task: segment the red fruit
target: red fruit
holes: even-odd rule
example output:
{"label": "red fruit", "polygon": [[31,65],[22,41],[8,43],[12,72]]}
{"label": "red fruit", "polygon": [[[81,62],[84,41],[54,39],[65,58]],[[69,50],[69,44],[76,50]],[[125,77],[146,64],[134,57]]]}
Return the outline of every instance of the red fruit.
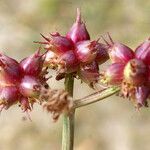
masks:
{"label": "red fruit", "polygon": [[105,45],[100,43],[97,43],[97,48],[96,46],[97,50],[97,55],[95,59],[99,64],[101,64],[105,62],[109,59],[109,56],[107,50],[108,50],[108,46]]}
{"label": "red fruit", "polygon": [[90,36],[87,30],[85,25],[82,21],[81,18],[81,14],[79,9],[77,9],[77,14],[76,21],[73,25],[70,30],[67,34],[66,37],[70,39],[75,43],[86,40],[90,40]]}
{"label": "red fruit", "polygon": [[20,86],[19,85],[20,92],[24,97],[37,98],[39,96],[41,87],[41,84],[38,79],[32,76],[27,76],[27,75],[23,77],[21,81]]}
{"label": "red fruit", "polygon": [[5,109],[9,108],[10,106],[16,103],[17,103],[18,99],[19,101],[19,95],[20,97],[18,90],[15,86],[6,86],[8,87],[4,87],[0,88],[0,105],[3,105]]}
{"label": "red fruit", "polygon": [[104,81],[107,83],[116,85],[117,84],[121,84],[121,83],[123,79],[123,73],[125,65],[121,63],[114,63],[110,65],[105,72],[104,77]]}
{"label": "red fruit", "polygon": [[39,42],[37,43],[45,44],[45,49],[48,50],[52,51],[58,55],[62,55],[63,54],[67,51],[72,50],[74,49],[74,45],[72,41],[69,39],[63,36],[62,36],[58,33],[53,33],[52,35],[51,33],[51,38],[46,38],[46,37],[42,35],[42,37],[47,41],[45,42]]}
{"label": "red fruit", "polygon": [[79,63],[79,62],[74,53],[75,52],[71,50],[67,52],[62,55],[58,60],[59,64],[60,62],[61,68],[63,68],[65,73],[69,73],[77,71]]}
{"label": "red fruit", "polygon": [[124,78],[126,82],[134,85],[142,85],[142,84],[147,82],[148,80],[148,69],[146,65],[140,60],[136,59],[133,59],[129,61],[125,67],[124,72]]}
{"label": "red fruit", "polygon": [[109,56],[113,64],[114,63],[127,63],[129,60],[134,58],[134,53],[131,48],[130,48],[127,46],[123,44],[118,42],[114,42],[108,32],[108,36],[110,40],[110,43],[108,43],[104,38],[104,40],[109,48],[108,50]]}
{"label": "red fruit", "polygon": [[7,85],[11,84],[10,85],[15,83],[15,84],[19,82],[21,77],[21,74],[19,64],[17,61],[3,54],[0,54],[0,79],[1,85],[5,85],[9,84]]}
{"label": "red fruit", "polygon": [[78,42],[76,45],[75,53],[77,57],[78,60],[83,63],[88,63],[92,62],[96,57],[97,53],[96,45],[97,47],[97,41],[92,41],[92,42],[88,40],[89,41],[86,41]]}
{"label": "red fruit", "polygon": [[135,51],[136,58],[137,58],[143,61],[145,64],[150,65],[150,39],[147,40],[138,46]]}
{"label": "red fruit", "polygon": [[99,70],[97,62],[93,61],[92,63],[88,64],[83,64],[80,66],[79,75],[80,79],[85,82],[91,85],[96,82],[98,81],[99,77]]}
{"label": "red fruit", "polygon": [[43,55],[40,55],[39,49],[36,53],[24,59],[20,62],[20,68],[21,68],[23,73],[27,75],[37,76],[41,73],[44,61],[44,57],[41,56]]}
{"label": "red fruit", "polygon": [[113,63],[127,63],[129,60],[134,58],[134,52],[131,50],[133,49],[131,49],[125,45],[120,43],[114,43],[109,49],[109,54],[110,58]]}

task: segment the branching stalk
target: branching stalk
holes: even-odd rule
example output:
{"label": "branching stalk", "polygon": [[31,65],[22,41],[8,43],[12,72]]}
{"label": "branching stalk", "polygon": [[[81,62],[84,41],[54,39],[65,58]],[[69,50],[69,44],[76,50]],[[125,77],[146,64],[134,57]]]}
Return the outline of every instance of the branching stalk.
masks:
{"label": "branching stalk", "polygon": [[103,100],[112,95],[118,92],[119,92],[120,89],[117,87],[109,87],[109,88],[96,92],[92,94],[81,99],[74,100],[74,109],[88,105],[94,103],[98,101]]}

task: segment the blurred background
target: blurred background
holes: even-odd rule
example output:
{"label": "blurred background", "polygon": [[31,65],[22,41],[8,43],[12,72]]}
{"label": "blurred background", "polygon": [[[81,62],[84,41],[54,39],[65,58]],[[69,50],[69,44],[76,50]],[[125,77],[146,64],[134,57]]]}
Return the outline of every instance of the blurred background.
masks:
{"label": "blurred background", "polygon": [[[39,47],[32,42],[41,40],[40,32],[47,36],[49,32],[58,31],[63,34],[65,34],[71,26],[75,19],[76,11],[77,6],[81,8],[83,18],[93,39],[97,39],[100,35],[104,35],[108,31],[110,32],[114,40],[122,42],[135,49],[137,45],[150,36],[150,1],[146,0],[76,0],[0,0],[0,51],[19,60],[33,53]],[[75,150],[150,150],[150,110],[145,108],[138,112],[136,111],[131,103],[119,97],[114,96],[104,101],[99,102],[94,104],[77,110],[76,115],[75,144]],[[31,114],[32,122],[28,121],[23,121],[24,114],[16,107],[11,108],[7,111],[3,111],[0,117],[0,150],[61,150],[61,141],[62,119],[61,117],[58,122],[54,123],[49,115],[42,108],[37,105],[36,104],[33,111]],[[83,84],[81,85],[79,81],[75,81],[75,98],[82,97],[93,92],[87,85]],[[63,81],[57,83],[54,79],[50,79],[50,86],[54,88],[63,88]],[[102,66],[100,70],[104,70]]]}

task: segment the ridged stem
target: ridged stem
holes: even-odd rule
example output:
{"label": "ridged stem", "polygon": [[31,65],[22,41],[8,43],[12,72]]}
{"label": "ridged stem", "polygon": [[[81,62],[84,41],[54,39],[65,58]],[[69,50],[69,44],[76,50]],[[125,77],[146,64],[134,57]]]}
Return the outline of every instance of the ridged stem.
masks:
{"label": "ridged stem", "polygon": [[[64,114],[63,119],[63,125],[62,140],[62,150],[73,150],[74,142],[74,119],[75,111],[74,109],[70,112],[69,116],[68,114]],[[72,74],[67,74],[65,78],[65,86],[66,92],[67,90],[71,97],[72,96],[73,96],[74,79],[74,78]]]}

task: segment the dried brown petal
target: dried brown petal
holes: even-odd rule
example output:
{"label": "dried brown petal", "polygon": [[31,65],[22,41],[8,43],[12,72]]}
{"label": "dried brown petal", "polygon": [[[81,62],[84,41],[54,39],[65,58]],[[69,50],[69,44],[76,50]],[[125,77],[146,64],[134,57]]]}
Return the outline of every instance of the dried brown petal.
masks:
{"label": "dried brown petal", "polygon": [[52,117],[54,121],[57,121],[59,117],[62,113],[69,113],[73,106],[73,102],[72,99],[65,90],[57,90],[47,89],[46,91],[46,89],[41,92],[41,94],[40,99],[48,101],[43,105],[43,107],[46,111],[47,109],[47,112],[52,114]]}

